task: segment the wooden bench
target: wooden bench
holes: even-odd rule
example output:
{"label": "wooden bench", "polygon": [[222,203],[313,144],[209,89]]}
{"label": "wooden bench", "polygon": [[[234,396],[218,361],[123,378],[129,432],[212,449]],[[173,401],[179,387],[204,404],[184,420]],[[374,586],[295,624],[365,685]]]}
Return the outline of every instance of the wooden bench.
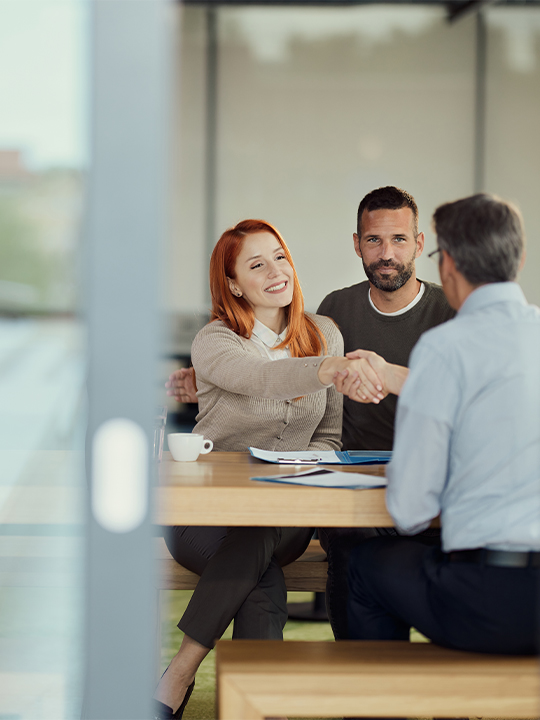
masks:
{"label": "wooden bench", "polygon": [[[322,549],[318,540],[312,540],[306,551],[298,560],[283,568],[288,591],[307,591],[324,592],[326,585],[327,565],[325,553]],[[170,555],[163,538],[156,538],[155,556],[158,564],[157,581],[157,589],[162,590],[166,589],[173,590],[194,590],[200,577],[180,565]]]}
{"label": "wooden bench", "polygon": [[438,717],[540,718],[540,676],[537,658],[490,655],[453,651],[428,643],[373,641],[317,642],[237,641],[219,641],[217,645],[217,689],[220,720],[261,720],[266,717],[290,716],[299,717]]}

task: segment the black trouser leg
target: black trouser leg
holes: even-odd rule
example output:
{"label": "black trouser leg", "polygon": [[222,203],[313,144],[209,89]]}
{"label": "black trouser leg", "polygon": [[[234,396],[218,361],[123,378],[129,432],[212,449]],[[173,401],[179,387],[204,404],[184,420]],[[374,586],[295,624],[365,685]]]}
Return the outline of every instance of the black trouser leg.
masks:
{"label": "black trouser leg", "polygon": [[479,652],[510,654],[535,654],[538,649],[538,588],[540,569],[497,567],[474,563],[449,563],[439,548],[427,547],[408,538],[374,538],[363,543],[352,553],[350,562],[349,627],[351,639],[407,639],[409,627],[413,626],[437,644],[457,649]]}
{"label": "black trouser leg", "polygon": [[286,588],[281,566],[293,561],[303,553],[313,532],[306,528],[238,528],[172,528],[166,539],[172,554],[182,564],[202,576],[179,625],[182,631],[206,647],[212,647],[233,619],[235,623],[233,637],[238,638],[265,639],[281,639],[283,627],[287,619],[286,600]]}

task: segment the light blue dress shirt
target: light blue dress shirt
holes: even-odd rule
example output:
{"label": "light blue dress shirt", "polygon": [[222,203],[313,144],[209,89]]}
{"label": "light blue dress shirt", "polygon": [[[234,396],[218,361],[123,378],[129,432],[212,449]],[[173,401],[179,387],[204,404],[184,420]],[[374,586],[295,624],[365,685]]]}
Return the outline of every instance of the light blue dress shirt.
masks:
{"label": "light blue dress shirt", "polygon": [[527,304],[519,285],[509,282],[481,286],[470,294],[454,319],[424,333],[411,354],[409,375],[398,402],[393,458],[388,468],[387,507],[401,533],[415,534],[427,528],[434,517],[441,513],[442,543],[444,551],[483,547],[508,550],[540,550],[540,309]]}

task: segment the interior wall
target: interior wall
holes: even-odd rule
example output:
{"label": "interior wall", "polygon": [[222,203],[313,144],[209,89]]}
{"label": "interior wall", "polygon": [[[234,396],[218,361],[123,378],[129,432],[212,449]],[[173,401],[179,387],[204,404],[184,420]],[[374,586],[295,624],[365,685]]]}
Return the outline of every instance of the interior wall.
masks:
{"label": "interior wall", "polygon": [[540,124],[540,8],[514,8],[502,7],[491,9],[487,16],[488,39],[487,116],[486,139],[486,189],[516,203],[523,214],[527,239],[527,255],[525,265],[520,276],[520,283],[529,302],[540,306],[540,285],[538,278],[540,267],[540,144],[539,140]]}
{"label": "interior wall", "polygon": [[[307,310],[314,310],[329,291],[361,281],[365,276],[352,245],[358,203],[365,193],[386,183],[404,187],[414,195],[420,208],[420,228],[427,232],[426,253],[417,263],[420,278],[437,281],[437,269],[425,256],[435,245],[429,217],[439,203],[473,193],[476,35],[474,14],[450,26],[441,7],[370,6],[339,8],[229,7],[218,10],[217,153],[216,241],[222,231],[245,217],[264,217],[280,229],[291,249],[304,291]],[[515,200],[522,209],[529,237],[529,262],[521,281],[529,301],[540,303],[540,291],[533,279],[540,261],[540,211],[532,193],[539,185],[539,146],[535,133],[540,115],[539,79],[540,9],[492,8],[488,14],[488,59],[486,169],[486,189]],[[205,9],[184,6],[179,55],[179,86],[178,141],[175,216],[170,242],[166,308],[183,313],[201,313],[209,309],[206,297],[208,250],[204,234],[205,192]]]}
{"label": "interior wall", "polygon": [[208,283],[208,258],[204,251],[205,215],[205,98],[206,45],[207,39],[204,8],[184,8],[178,3],[172,8],[176,30],[176,93],[173,104],[172,137],[170,216],[170,228],[163,271],[162,303],[168,312],[198,313],[207,311],[207,304],[204,288]]}

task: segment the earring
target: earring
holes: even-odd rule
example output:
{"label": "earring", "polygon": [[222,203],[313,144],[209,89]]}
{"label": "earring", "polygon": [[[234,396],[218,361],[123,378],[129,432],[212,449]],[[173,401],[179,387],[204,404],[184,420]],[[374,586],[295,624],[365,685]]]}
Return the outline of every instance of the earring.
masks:
{"label": "earring", "polygon": [[241,297],[242,295],[242,293],[236,290],[235,292],[234,290],[234,295],[237,297]]}

